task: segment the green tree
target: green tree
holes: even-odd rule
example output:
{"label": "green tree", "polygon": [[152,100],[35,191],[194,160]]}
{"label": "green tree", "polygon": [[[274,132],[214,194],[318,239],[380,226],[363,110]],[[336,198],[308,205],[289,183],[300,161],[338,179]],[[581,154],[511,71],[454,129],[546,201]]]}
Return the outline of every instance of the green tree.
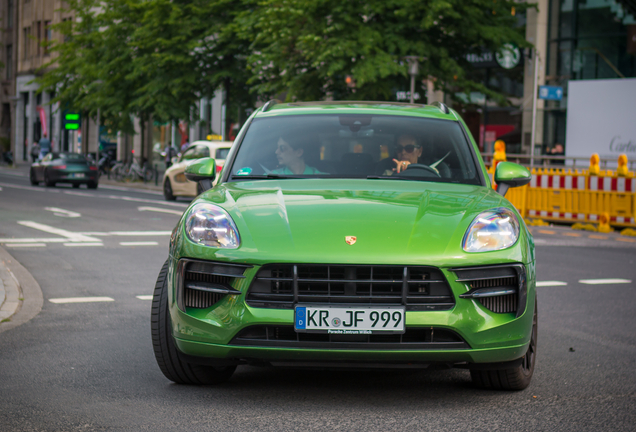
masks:
{"label": "green tree", "polygon": [[[518,13],[526,10],[526,4],[508,0],[379,0],[353,1],[325,0],[262,0],[257,8],[243,14],[240,20],[243,35],[254,34],[249,64],[253,75],[251,80],[257,92],[264,95],[286,93],[287,100],[320,100],[330,95],[336,99],[364,99],[387,100],[393,98],[393,91],[398,85],[404,89],[407,81],[407,64],[404,57],[413,55],[421,57],[420,75],[436,77],[436,88],[448,90],[452,88],[468,91],[480,91],[501,99],[502,97],[469,78],[466,73],[470,66],[465,56],[470,53],[479,53],[485,49],[496,51],[509,41],[525,48],[529,46],[521,32],[515,26],[517,19],[510,13],[514,7]],[[348,74],[355,81],[355,88],[348,87],[344,79]]]}

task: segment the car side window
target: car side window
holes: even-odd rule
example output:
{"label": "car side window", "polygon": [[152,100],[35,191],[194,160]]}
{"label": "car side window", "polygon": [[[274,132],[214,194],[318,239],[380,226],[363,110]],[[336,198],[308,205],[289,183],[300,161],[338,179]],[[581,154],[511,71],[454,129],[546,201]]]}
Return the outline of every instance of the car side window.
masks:
{"label": "car side window", "polygon": [[198,158],[210,157],[210,149],[204,146],[197,146],[196,150],[195,157]]}
{"label": "car side window", "polygon": [[188,149],[187,149],[183,155],[182,158],[182,160],[186,160],[195,159],[197,158],[196,153],[197,149],[196,147],[192,147]]}

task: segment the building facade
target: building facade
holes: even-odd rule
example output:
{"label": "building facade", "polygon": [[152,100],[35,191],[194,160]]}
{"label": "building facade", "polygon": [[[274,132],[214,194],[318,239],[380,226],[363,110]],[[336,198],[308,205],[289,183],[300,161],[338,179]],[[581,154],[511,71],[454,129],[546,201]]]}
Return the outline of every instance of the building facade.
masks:
{"label": "building facade", "polygon": [[13,129],[15,113],[15,79],[17,71],[16,54],[18,41],[17,38],[18,26],[16,0],[0,0],[0,17],[2,17],[0,24],[0,61],[3,65],[0,69],[0,153],[14,149],[14,138]]}

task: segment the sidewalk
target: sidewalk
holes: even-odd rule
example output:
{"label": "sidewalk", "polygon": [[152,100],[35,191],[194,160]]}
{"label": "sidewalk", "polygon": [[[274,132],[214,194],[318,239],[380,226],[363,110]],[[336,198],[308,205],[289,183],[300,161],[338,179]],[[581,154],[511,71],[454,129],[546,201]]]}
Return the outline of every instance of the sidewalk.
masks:
{"label": "sidewalk", "polygon": [[22,294],[19,283],[15,276],[7,266],[8,263],[1,259],[0,264],[0,323],[9,322],[14,314],[18,311],[22,301]]}
{"label": "sidewalk", "polygon": [[43,306],[43,295],[39,284],[27,270],[7,252],[0,246],[0,333],[18,326],[27,322],[36,316],[41,310]]}

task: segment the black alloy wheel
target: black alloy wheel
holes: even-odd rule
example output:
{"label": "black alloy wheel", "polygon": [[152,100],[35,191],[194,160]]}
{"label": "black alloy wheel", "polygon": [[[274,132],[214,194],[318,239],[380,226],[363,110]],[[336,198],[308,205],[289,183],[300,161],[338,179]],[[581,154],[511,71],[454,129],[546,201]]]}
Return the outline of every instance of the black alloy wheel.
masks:
{"label": "black alloy wheel", "polygon": [[236,365],[216,367],[193,364],[184,361],[173,340],[172,329],[168,304],[167,281],[169,263],[168,259],[162,267],[156,283],[152,302],[151,315],[151,333],[154,352],[157,363],[163,374],[170,380],[179,384],[202,385],[220,384],[228,380],[236,369]]}
{"label": "black alloy wheel", "polygon": [[526,353],[522,358],[521,364],[514,368],[510,369],[486,370],[470,370],[473,383],[478,387],[486,389],[503,390],[523,390],[529,385],[533,374],[536,363],[537,335],[538,335],[537,306],[536,296],[535,299],[535,304],[530,342]]}
{"label": "black alloy wheel", "polygon": [[164,197],[166,201],[173,201],[177,198],[173,195],[173,191],[171,186],[171,182],[169,178],[166,178],[165,182],[164,180],[163,191]]}
{"label": "black alloy wheel", "polygon": [[30,171],[30,181],[31,185],[36,186],[39,184],[39,181],[38,181],[34,170],[32,168]]}
{"label": "black alloy wheel", "polygon": [[45,169],[44,176],[44,181],[46,186],[49,187],[54,187],[56,184],[56,182],[49,179],[48,173]]}

